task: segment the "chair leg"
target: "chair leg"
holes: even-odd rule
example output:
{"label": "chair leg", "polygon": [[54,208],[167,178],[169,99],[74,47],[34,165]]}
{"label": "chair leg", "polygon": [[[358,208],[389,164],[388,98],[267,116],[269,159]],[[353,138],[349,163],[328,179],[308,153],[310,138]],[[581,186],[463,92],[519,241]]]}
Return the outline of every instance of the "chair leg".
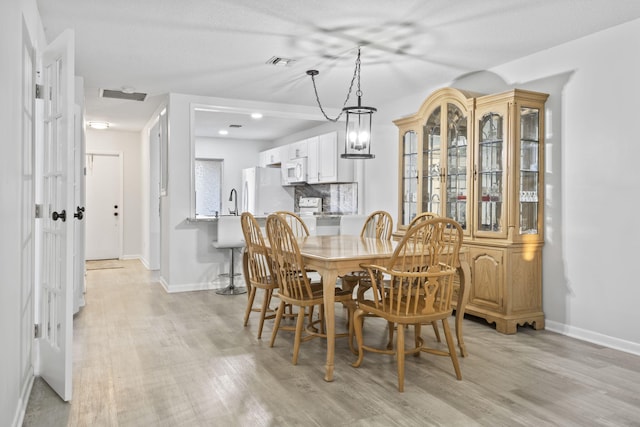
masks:
{"label": "chair leg", "polygon": [[437,342],[441,342],[441,338],[439,333],[439,329],[437,323],[437,321],[433,321],[432,324],[432,325]]}
{"label": "chair leg", "polygon": [[389,329],[388,334],[389,340],[388,338],[387,349],[389,350],[393,349],[393,340],[395,325],[393,322],[389,321],[388,324],[388,329]]}
{"label": "chair leg", "polygon": [[244,321],[244,326],[246,327],[248,323],[249,316],[252,310],[254,302],[256,292],[256,288],[254,285],[247,289],[250,289],[248,293],[248,300],[247,307],[245,312]]}
{"label": "chair leg", "polygon": [[319,317],[320,321],[321,334],[326,334],[326,328],[324,314],[324,305],[320,305]]}
{"label": "chair leg", "polygon": [[398,325],[397,336],[397,348],[396,353],[397,361],[398,383],[398,388],[400,392],[404,392],[404,381],[405,359],[405,330],[404,325]]}
{"label": "chair leg", "polygon": [[355,336],[357,341],[358,351],[358,359],[351,365],[356,368],[360,366],[363,360],[364,355],[363,342],[363,330],[364,312],[360,309],[356,309],[354,312],[352,322],[354,329]]}
{"label": "chair leg", "polygon": [[462,378],[461,372],[457,356],[456,349],[448,322],[448,319],[443,319],[442,322],[446,340],[449,352],[454,368],[457,380],[461,380]]}
{"label": "chair leg", "polygon": [[[259,326],[257,338],[260,339],[262,334],[263,328],[264,323],[269,304],[272,291],[271,289],[265,289],[264,291],[265,293],[261,309],[260,316]],[[253,292],[253,287],[252,290]]]}
{"label": "chair leg", "polygon": [[311,305],[313,306],[309,306],[309,310],[308,317],[309,317],[308,324],[310,328],[313,332],[318,332],[318,330],[313,324],[313,318],[314,308],[315,306]]}
{"label": "chair leg", "polygon": [[304,323],[305,311],[304,307],[299,307],[298,317],[297,320],[295,333],[293,353],[293,357],[292,361],[293,365],[297,365],[299,351]]}
{"label": "chair leg", "polygon": [[270,344],[270,347],[273,347],[282,317],[284,313],[285,305],[286,305],[284,301],[281,301],[277,311],[276,316],[274,323]]}
{"label": "chair leg", "polygon": [[354,347],[353,343],[354,335],[354,314],[356,306],[354,301],[349,301],[346,306],[348,311],[348,320],[347,324],[348,328],[348,334],[349,346],[350,350],[353,354],[358,355],[358,350]]}

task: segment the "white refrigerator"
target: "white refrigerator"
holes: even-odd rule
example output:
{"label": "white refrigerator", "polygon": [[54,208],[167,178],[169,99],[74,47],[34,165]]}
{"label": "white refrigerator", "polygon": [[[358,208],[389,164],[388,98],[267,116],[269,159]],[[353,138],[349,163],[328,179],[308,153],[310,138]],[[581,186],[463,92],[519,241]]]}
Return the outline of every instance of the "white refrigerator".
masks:
{"label": "white refrigerator", "polygon": [[286,188],[281,185],[281,172],[279,168],[251,167],[242,170],[242,212],[249,212],[257,216],[261,216],[281,210],[294,211],[294,200],[293,195],[289,191],[293,191],[292,187]]}

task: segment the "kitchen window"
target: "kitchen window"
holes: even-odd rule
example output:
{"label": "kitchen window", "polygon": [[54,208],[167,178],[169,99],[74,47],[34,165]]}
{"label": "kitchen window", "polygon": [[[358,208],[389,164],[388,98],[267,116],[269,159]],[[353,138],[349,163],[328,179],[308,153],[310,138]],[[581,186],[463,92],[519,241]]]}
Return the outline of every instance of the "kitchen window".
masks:
{"label": "kitchen window", "polygon": [[216,216],[222,209],[222,204],[221,193],[222,187],[223,159],[214,159],[196,158],[194,167],[195,173],[195,184],[196,216]]}

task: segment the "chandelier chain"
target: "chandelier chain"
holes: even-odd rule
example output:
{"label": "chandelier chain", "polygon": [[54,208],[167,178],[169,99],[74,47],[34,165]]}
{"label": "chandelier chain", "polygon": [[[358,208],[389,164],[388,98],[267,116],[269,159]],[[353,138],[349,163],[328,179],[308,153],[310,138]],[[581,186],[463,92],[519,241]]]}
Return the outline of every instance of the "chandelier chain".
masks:
{"label": "chandelier chain", "polygon": [[315,75],[311,74],[311,77],[317,103],[322,113],[327,120],[333,122],[337,122],[341,117],[344,112],[344,108],[349,100],[356,78],[357,76],[357,90],[356,95],[360,97],[362,93],[360,89],[360,66],[361,62],[360,57],[360,47],[358,47],[358,52],[354,71],[347,95],[344,101],[341,112],[334,118],[330,118],[324,110],[321,103],[317,89],[315,79]]}

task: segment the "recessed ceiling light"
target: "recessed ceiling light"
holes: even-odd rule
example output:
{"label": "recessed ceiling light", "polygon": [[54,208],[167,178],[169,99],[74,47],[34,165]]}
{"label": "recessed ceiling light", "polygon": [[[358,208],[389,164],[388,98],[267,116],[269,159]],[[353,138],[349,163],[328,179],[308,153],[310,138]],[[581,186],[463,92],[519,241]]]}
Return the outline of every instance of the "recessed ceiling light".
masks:
{"label": "recessed ceiling light", "polygon": [[88,121],[88,126],[94,129],[100,130],[104,130],[109,128],[110,124],[109,122],[92,121]]}
{"label": "recessed ceiling light", "polygon": [[227,135],[229,132],[228,131],[223,129],[224,130],[219,130],[218,134],[219,133],[221,135]]}
{"label": "recessed ceiling light", "polygon": [[255,112],[251,114],[251,117],[254,119],[259,119],[263,117],[262,113]]}

